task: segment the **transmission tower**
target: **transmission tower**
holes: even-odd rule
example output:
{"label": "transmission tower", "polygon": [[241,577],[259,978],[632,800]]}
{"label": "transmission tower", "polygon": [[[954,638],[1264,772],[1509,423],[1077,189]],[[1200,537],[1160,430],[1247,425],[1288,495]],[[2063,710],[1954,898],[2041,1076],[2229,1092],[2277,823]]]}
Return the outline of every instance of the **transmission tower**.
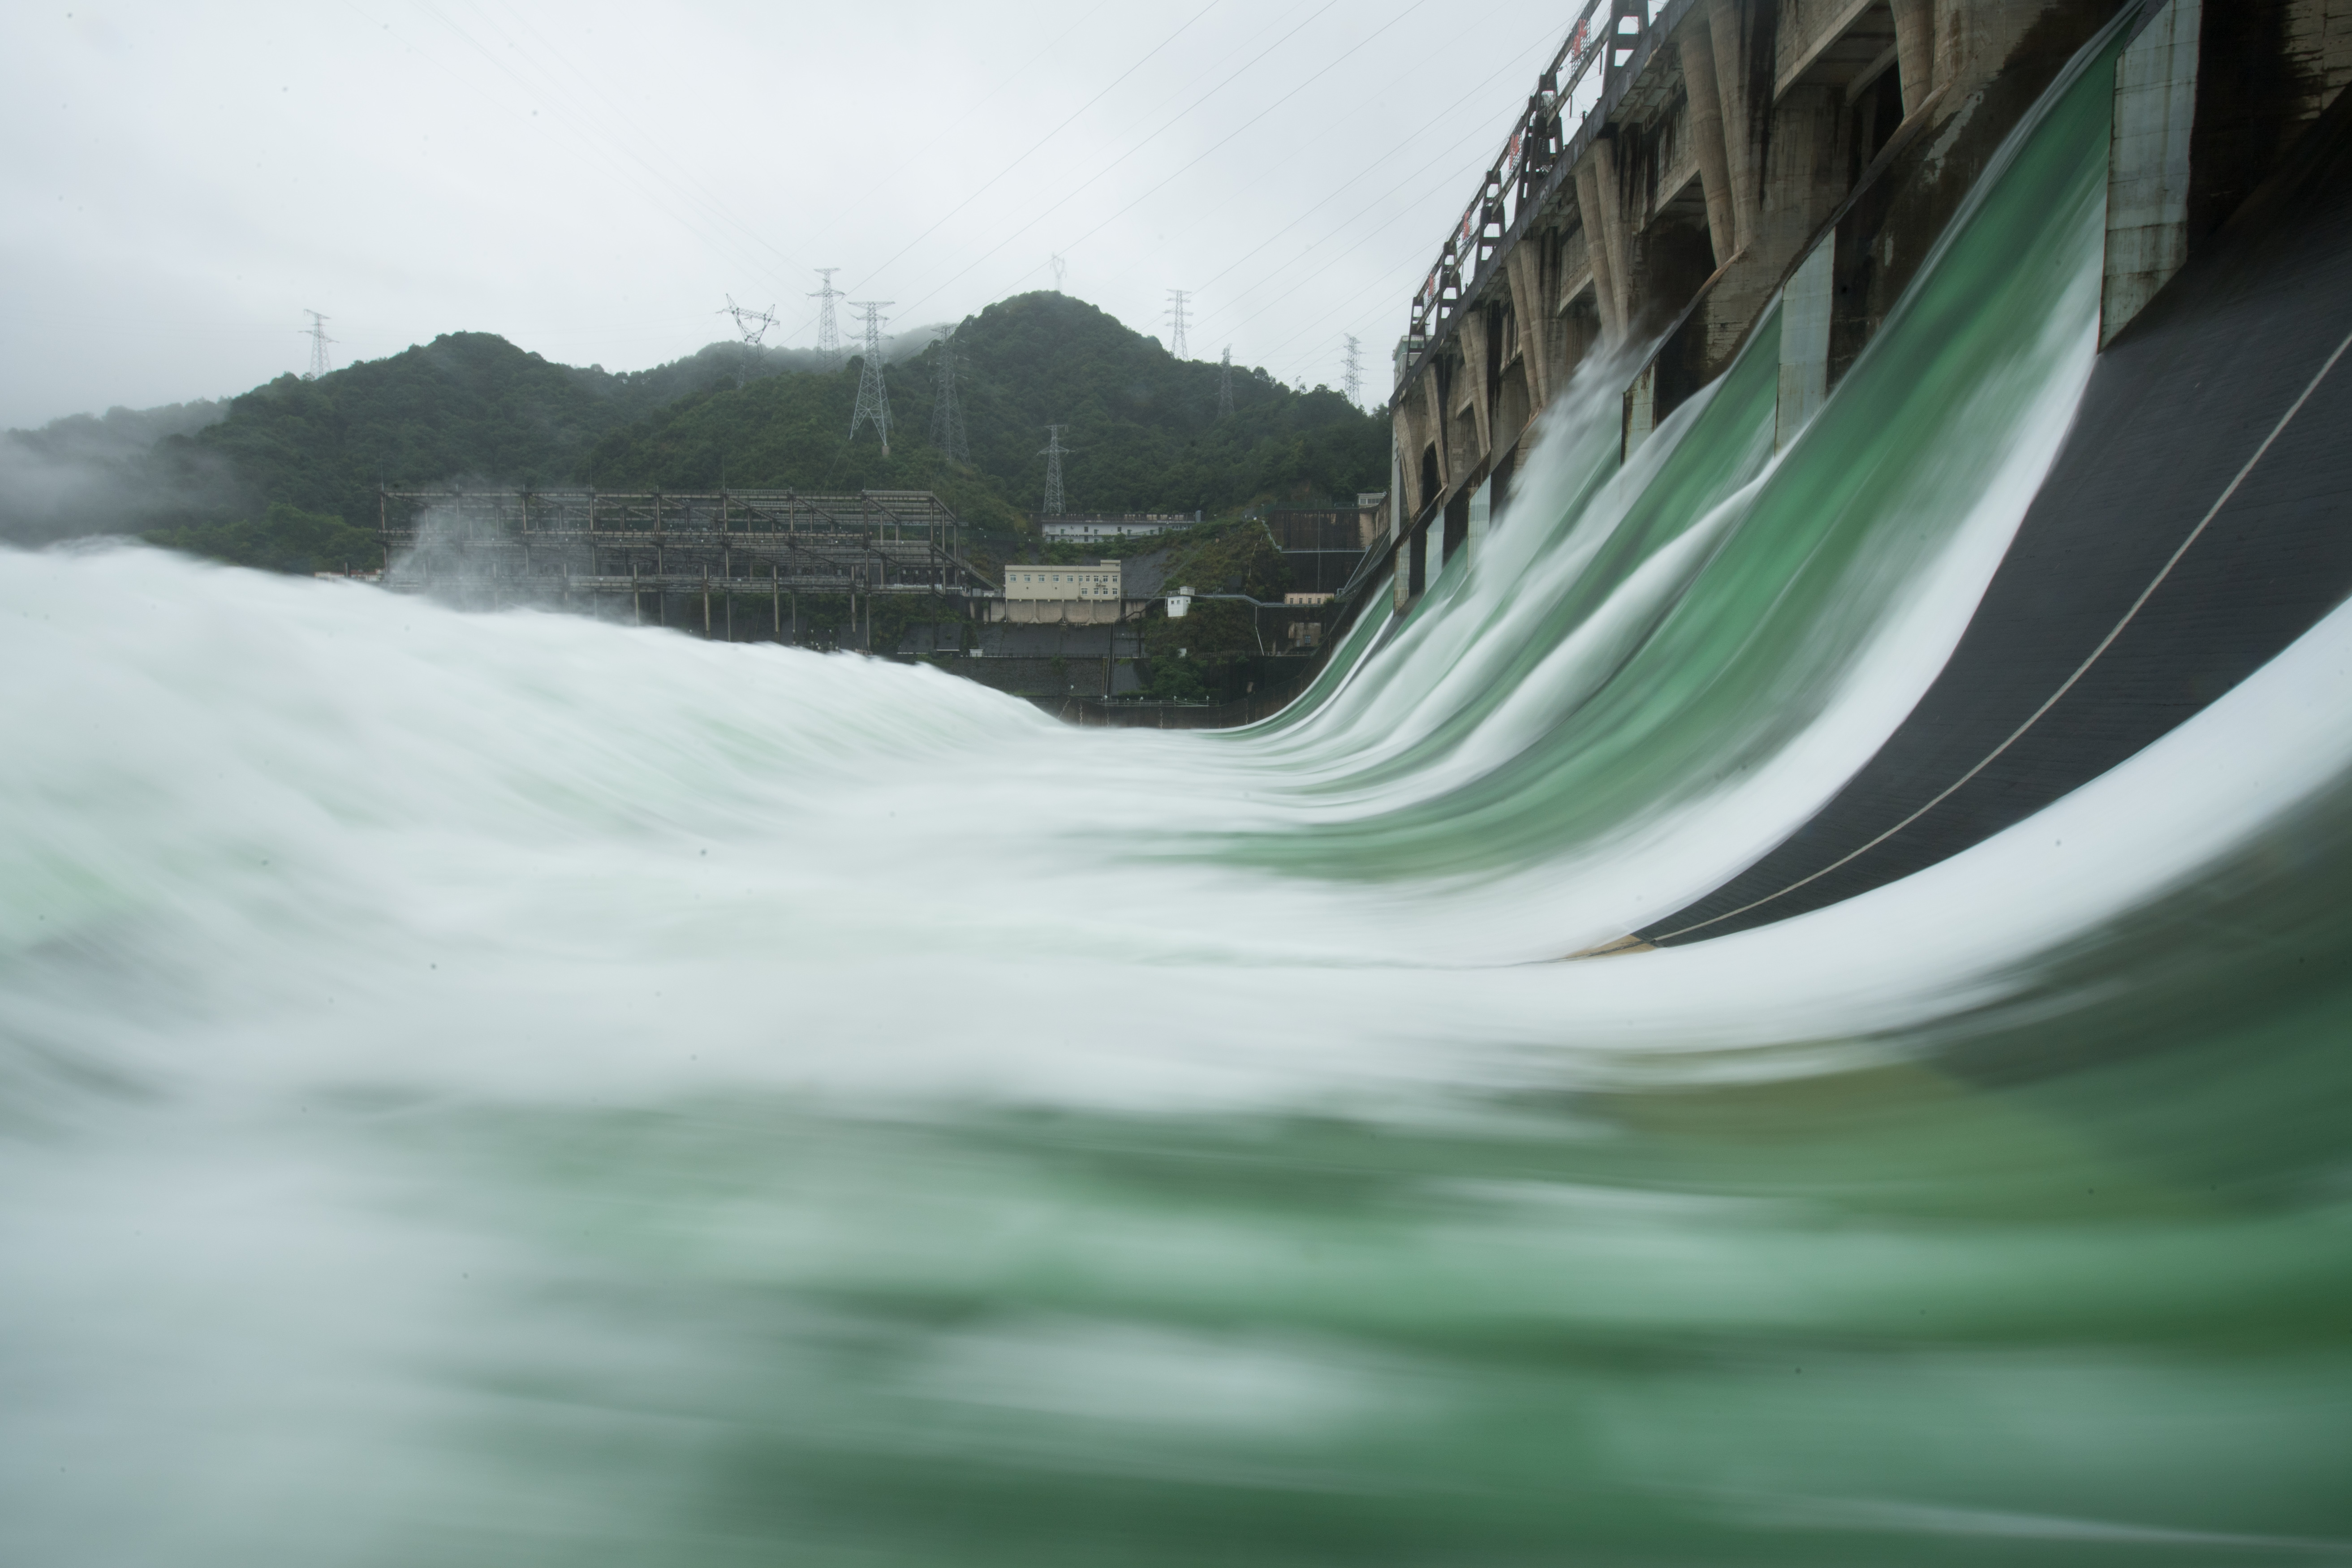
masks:
{"label": "transmission tower", "polygon": [[1050,263],[1055,281],[1055,292],[1062,292],[1066,265],[1066,258],[1058,253],[1054,253],[1051,257]]}
{"label": "transmission tower", "polygon": [[1042,514],[1048,517],[1062,516],[1066,510],[1061,465],[1062,458],[1070,450],[1061,445],[1061,433],[1068,426],[1061,425],[1048,425],[1049,445],[1040,453],[1047,458],[1047,469]]}
{"label": "transmission tower", "polygon": [[1217,413],[1220,419],[1234,414],[1231,350],[1227,344],[1221,357]]}
{"label": "transmission tower", "polygon": [[745,351],[739,359],[736,379],[738,390],[743,385],[745,367],[759,355],[765,331],[777,323],[772,306],[767,311],[758,311],[735,304],[730,295],[726,296],[728,304],[717,313],[732,318]]}
{"label": "transmission tower", "polygon": [[311,318],[311,326],[304,331],[304,334],[311,339],[310,365],[302,379],[314,380],[327,374],[331,369],[327,351],[329,346],[336,342],[324,332],[323,323],[328,318],[314,310],[305,310],[304,313]]}
{"label": "transmission tower", "polygon": [[957,328],[942,326],[933,328],[938,342],[938,381],[933,406],[930,432],[931,444],[956,463],[970,462],[968,441],[958,400],[954,344]]}
{"label": "transmission tower", "polygon": [[1174,357],[1181,360],[1188,357],[1187,327],[1187,305],[1192,291],[1171,289],[1169,293],[1171,302],[1168,314],[1171,323],[1171,351]]}
{"label": "transmission tower", "polygon": [[864,333],[864,353],[861,377],[849,439],[854,440],[862,424],[870,419],[877,429],[884,457],[887,457],[890,418],[884,379],[880,329],[883,320],[877,312],[893,301],[852,304],[852,308],[863,311]]}
{"label": "transmission tower", "polygon": [[1343,390],[1350,404],[1360,404],[1361,377],[1360,340],[1353,334],[1345,334]]}
{"label": "transmission tower", "polygon": [[824,358],[828,369],[836,372],[840,369],[843,356],[834,302],[835,299],[845,297],[832,287],[830,279],[838,268],[816,268],[822,279],[822,289],[807,296],[820,300],[818,325],[818,352]]}

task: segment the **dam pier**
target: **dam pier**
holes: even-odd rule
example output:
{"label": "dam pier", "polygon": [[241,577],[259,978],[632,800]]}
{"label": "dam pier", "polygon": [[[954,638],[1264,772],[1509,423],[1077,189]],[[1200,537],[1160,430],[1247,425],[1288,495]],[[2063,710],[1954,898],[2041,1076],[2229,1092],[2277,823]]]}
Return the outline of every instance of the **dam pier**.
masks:
{"label": "dam pier", "polygon": [[2352,16],[2330,0],[2168,0],[2147,5],[2085,0],[1594,0],[1583,7],[1415,295],[1395,359],[1394,597],[1402,609],[1503,504],[1532,421],[1588,357],[1649,343],[1623,395],[1623,448],[1629,455],[1679,405],[1729,364],[1772,304],[1782,305],[1779,443],[1791,439],[1860,355],[2007,138],[2084,44],[2112,23],[2131,33],[2117,67],[2102,342],[2112,342],[2263,179],[2352,76]]}
{"label": "dam pier", "polygon": [[[1677,411],[1740,363],[1770,375],[1769,449],[1796,445],[2001,180],[2011,178],[2044,115],[2105,134],[2092,370],[2065,435],[1957,645],[1909,715],[1811,819],[1723,886],[1595,952],[1704,941],[1867,892],[1978,844],[2133,756],[2253,673],[2352,594],[2352,11],[2334,0],[1597,0],[1584,7],[1411,303],[1409,333],[1397,344],[1386,599],[1402,617],[1507,515],[1540,416],[1578,374],[1580,399],[1623,388],[1616,410],[1618,462],[1630,465]],[[1882,411],[1847,410],[1837,461],[1864,475],[1873,445],[1937,439],[1934,411],[1893,412],[1900,389],[1883,386]],[[1981,270],[2022,264],[1994,247],[1966,263]],[[1938,325],[1947,342],[1976,329],[1957,316]]]}

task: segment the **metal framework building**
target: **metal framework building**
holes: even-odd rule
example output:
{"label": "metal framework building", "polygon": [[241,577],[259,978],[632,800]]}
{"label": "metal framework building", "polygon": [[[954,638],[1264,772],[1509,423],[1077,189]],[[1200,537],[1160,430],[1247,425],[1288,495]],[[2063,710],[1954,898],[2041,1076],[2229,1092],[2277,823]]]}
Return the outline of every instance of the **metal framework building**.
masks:
{"label": "metal framework building", "polygon": [[660,617],[665,595],[700,595],[705,633],[711,631],[712,595],[719,595],[730,616],[739,596],[768,597],[781,634],[788,595],[849,595],[853,605],[880,595],[926,595],[964,600],[994,596],[999,588],[969,562],[961,521],[929,491],[871,490],[845,496],[770,490],[688,494],[510,490],[384,490],[380,493],[379,525],[389,563],[385,582],[394,591],[433,592],[482,607],[521,603],[568,605],[626,595],[633,618],[644,621],[649,595]]}

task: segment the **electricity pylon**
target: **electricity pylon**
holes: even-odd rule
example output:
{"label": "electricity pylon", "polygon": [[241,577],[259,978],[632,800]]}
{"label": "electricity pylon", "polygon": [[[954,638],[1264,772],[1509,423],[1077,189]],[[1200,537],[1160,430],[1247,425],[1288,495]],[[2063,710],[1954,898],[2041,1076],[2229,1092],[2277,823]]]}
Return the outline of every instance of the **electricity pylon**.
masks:
{"label": "electricity pylon", "polygon": [[830,279],[838,268],[815,268],[822,279],[822,289],[807,296],[820,300],[817,348],[830,371],[839,371],[843,356],[834,304],[835,299],[844,297],[831,286]]}
{"label": "electricity pylon", "polygon": [[1360,347],[1359,339],[1353,333],[1345,335],[1343,390],[1350,404],[1360,404],[1361,388]]}
{"label": "electricity pylon", "polygon": [[970,462],[969,447],[957,394],[954,344],[957,328],[942,326],[934,328],[938,344],[938,381],[932,412],[930,443],[956,463]]}
{"label": "electricity pylon", "polygon": [[1187,325],[1187,304],[1192,291],[1171,289],[1169,293],[1171,302],[1168,314],[1171,322],[1171,351],[1174,357],[1181,360],[1188,357]]}
{"label": "electricity pylon", "polygon": [[1068,426],[1062,425],[1048,425],[1049,445],[1039,454],[1047,457],[1047,469],[1042,515],[1051,517],[1064,515],[1066,509],[1061,464],[1062,458],[1069,449],[1061,445],[1061,433]]}
{"label": "electricity pylon", "polygon": [[335,341],[323,332],[323,323],[328,318],[314,310],[305,310],[304,313],[311,318],[311,326],[304,331],[304,334],[311,339],[311,350],[309,368],[303,376],[304,380],[314,380],[327,374],[331,368],[327,349]]}
{"label": "electricity pylon", "polygon": [[861,378],[849,437],[853,442],[863,423],[870,420],[877,429],[884,457],[888,456],[890,418],[883,372],[880,328],[883,320],[877,312],[893,301],[854,303],[852,308],[863,311],[864,331],[864,353]]}
{"label": "electricity pylon", "polygon": [[1050,264],[1053,272],[1055,291],[1058,293],[1063,292],[1063,285],[1066,266],[1066,258],[1058,253],[1051,254]]}
{"label": "electricity pylon", "polygon": [[1231,348],[1227,344],[1221,356],[1217,415],[1221,418],[1232,416],[1234,412],[1233,397]]}
{"label": "electricity pylon", "polygon": [[728,304],[717,313],[730,316],[733,321],[743,346],[736,374],[736,384],[739,390],[744,384],[744,366],[758,356],[765,332],[776,324],[772,305],[767,311],[758,311],[735,304],[730,295],[726,296]]}

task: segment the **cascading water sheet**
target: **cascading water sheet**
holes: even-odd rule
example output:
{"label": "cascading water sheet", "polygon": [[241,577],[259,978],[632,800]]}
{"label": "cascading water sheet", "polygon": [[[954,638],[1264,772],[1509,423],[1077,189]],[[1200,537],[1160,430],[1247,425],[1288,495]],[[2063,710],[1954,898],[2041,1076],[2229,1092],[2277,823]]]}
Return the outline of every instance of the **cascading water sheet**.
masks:
{"label": "cascading water sheet", "polygon": [[2347,1052],[2352,1023],[2352,612],[2340,611],[2167,739],[2007,834],[1863,899],[1716,942],[1584,963],[1509,963],[1700,876],[1835,778],[1963,617],[2083,363],[2082,186],[2104,158],[2098,89],[2058,95],[2031,142],[1797,446],[1769,454],[1769,337],[1617,471],[1606,388],[1574,388],[1485,558],[1451,566],[1401,632],[1358,629],[1301,712],[1238,738],[1075,729],[938,671],[520,614],[468,616],[358,588],[205,568],[143,549],[0,557],[6,733],[0,774],[0,1560],[37,1563],[1131,1564],[2240,1563],[2352,1556]]}
{"label": "cascading water sheet", "polygon": [[1282,737],[1279,754],[1300,798],[1298,814],[1272,832],[1228,838],[1223,852],[1294,872],[1372,881],[1467,878],[1453,925],[1462,958],[1557,955],[1621,935],[1727,879],[1801,823],[1893,731],[1943,665],[2055,454],[2096,352],[2114,40],[2095,44],[2017,132],[1873,342],[1812,422],[1774,459],[1779,314],[1769,312],[1725,378],[1668,419],[1622,474],[1604,478],[1618,424],[1618,365],[1572,382],[1485,561],[1450,564],[1412,622],[1344,690]]}

